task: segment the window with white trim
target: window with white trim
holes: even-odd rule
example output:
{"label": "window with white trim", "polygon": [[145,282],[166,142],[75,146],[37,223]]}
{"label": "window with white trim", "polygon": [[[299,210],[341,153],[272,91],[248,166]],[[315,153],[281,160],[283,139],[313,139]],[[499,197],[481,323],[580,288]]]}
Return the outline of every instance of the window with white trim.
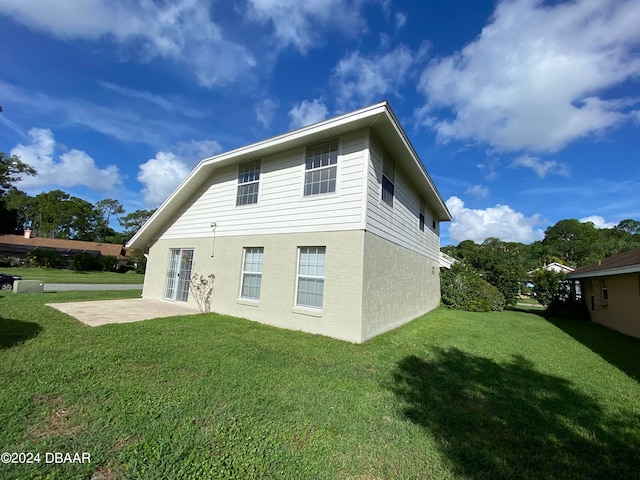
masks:
{"label": "window with white trim", "polygon": [[306,154],[304,196],[331,193],[335,192],[336,188],[338,146],[338,139],[328,141],[307,147]]}
{"label": "window with white trim", "polygon": [[325,267],[326,247],[299,247],[296,301],[296,306],[318,309],[323,309]]}
{"label": "window with white trim", "polygon": [[241,298],[257,300],[260,299],[262,270],[264,251],[264,247],[250,247],[248,248],[244,248],[244,252],[242,278],[240,296]]}
{"label": "window with white trim", "polygon": [[383,165],[382,188],[382,201],[391,207],[393,207],[394,188],[395,176],[395,162],[385,151],[383,154]]}
{"label": "window with white trim", "polygon": [[419,229],[424,232],[425,230],[425,218],[426,208],[424,199],[420,196],[419,225]]}
{"label": "window with white trim", "polygon": [[608,301],[608,288],[607,281],[604,277],[601,281],[602,293],[602,300],[604,301]]}
{"label": "window with white trim", "polygon": [[239,165],[238,176],[238,185],[236,206],[255,204],[258,200],[258,196],[260,173],[260,160]]}

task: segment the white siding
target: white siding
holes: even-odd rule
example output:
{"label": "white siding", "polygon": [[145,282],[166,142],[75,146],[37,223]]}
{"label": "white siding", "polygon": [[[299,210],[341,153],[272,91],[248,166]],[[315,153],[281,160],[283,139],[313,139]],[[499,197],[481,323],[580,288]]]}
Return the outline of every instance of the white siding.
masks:
{"label": "white siding", "polygon": [[439,222],[436,221],[436,228],[433,229],[434,216],[427,203],[425,214],[425,228],[423,233],[419,228],[420,197],[415,187],[409,183],[402,168],[400,159],[394,157],[396,168],[395,172],[393,208],[382,202],[381,195],[383,147],[371,136],[369,148],[369,163],[367,187],[367,197],[366,230],[392,242],[437,261],[439,260]]}
{"label": "white siding", "polygon": [[211,237],[212,233],[211,223],[216,222],[215,236],[348,230],[362,229],[362,219],[365,131],[359,131],[339,138],[336,193],[303,197],[305,165],[305,148],[298,148],[263,158],[257,204],[236,207],[238,165],[226,167],[215,172],[205,189],[195,196],[195,200],[175,219],[160,238],[167,239]]}

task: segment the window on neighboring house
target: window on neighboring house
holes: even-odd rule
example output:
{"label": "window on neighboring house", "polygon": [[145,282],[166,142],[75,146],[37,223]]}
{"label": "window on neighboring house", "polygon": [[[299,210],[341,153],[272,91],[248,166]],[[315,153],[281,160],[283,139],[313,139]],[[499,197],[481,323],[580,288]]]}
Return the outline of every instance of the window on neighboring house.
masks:
{"label": "window on neighboring house", "polygon": [[264,247],[252,247],[250,248],[244,248],[243,268],[242,272],[241,297],[242,298],[258,300],[260,296],[263,258],[264,254]]}
{"label": "window on neighboring house", "polygon": [[382,201],[391,207],[393,207],[394,188],[395,176],[395,163],[385,150],[383,154],[383,166],[382,189]]}
{"label": "window on neighboring house", "polygon": [[424,232],[425,228],[425,212],[426,210],[424,198],[420,197],[420,201],[419,222],[419,229]]}
{"label": "window on neighboring house", "polygon": [[299,253],[297,283],[296,302],[297,306],[307,307],[317,309],[323,309],[325,266],[326,247],[299,247]]}
{"label": "window on neighboring house", "polygon": [[333,140],[307,147],[306,154],[305,178],[304,191],[305,196],[336,192],[337,161],[338,151],[338,139]]}
{"label": "window on neighboring house", "polygon": [[239,165],[238,184],[236,206],[255,204],[258,200],[258,196],[260,173],[260,160]]}
{"label": "window on neighboring house", "polygon": [[607,301],[608,299],[608,291],[607,282],[606,278],[601,280],[602,284],[602,299],[603,301]]}

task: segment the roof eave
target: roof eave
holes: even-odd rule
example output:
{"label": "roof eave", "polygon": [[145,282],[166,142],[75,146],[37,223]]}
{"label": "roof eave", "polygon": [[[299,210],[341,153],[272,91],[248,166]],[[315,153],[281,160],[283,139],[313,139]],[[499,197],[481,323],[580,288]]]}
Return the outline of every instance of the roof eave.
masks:
{"label": "roof eave", "polygon": [[565,278],[572,279],[579,279],[593,277],[609,276],[614,275],[629,274],[640,273],[640,264],[631,265],[622,267],[608,268],[593,270],[582,272],[577,271],[567,274]]}

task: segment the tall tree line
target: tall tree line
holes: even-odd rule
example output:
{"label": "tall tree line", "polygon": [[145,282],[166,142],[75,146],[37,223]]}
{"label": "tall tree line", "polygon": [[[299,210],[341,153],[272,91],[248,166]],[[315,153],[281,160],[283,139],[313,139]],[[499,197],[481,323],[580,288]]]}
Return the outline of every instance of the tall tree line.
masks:
{"label": "tall tree line", "polygon": [[[37,171],[14,155],[8,156],[0,151],[0,233],[22,233],[23,229],[30,228],[33,236],[111,243],[125,243],[148,219],[154,210],[137,210],[127,214],[121,204],[115,199],[107,198],[99,201],[94,204],[59,190],[53,190],[32,196],[14,187],[24,175],[36,175]],[[115,217],[123,230],[117,232],[109,225]]]}
{"label": "tall tree line", "polygon": [[564,219],[547,228],[543,239],[529,244],[514,242],[505,242],[496,238],[489,238],[479,244],[471,240],[464,240],[456,246],[443,246],[442,251],[472,267],[503,294],[508,305],[515,303],[522,284],[528,280],[527,273],[555,261],[574,268],[578,268],[617,254],[640,245],[640,221],[628,218],[612,228],[597,229],[592,222],[581,222],[576,219]]}

